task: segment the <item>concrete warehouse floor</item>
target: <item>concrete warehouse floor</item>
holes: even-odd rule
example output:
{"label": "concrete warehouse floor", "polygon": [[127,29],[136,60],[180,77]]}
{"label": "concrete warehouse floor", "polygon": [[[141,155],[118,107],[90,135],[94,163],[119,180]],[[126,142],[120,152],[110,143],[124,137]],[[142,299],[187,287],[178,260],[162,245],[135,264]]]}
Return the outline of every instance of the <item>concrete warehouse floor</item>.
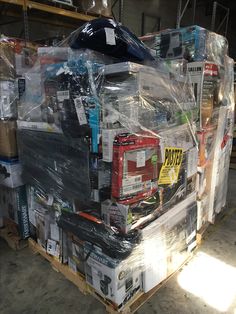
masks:
{"label": "concrete warehouse floor", "polygon": [[[228,201],[229,208],[217,223],[209,228],[205,235],[205,239],[192,261],[173,277],[140,309],[138,313],[182,314],[199,313],[229,313],[236,314],[236,198],[236,171],[230,171]],[[62,314],[67,313],[71,314],[86,313],[100,314],[105,312],[103,305],[90,296],[85,296],[80,293],[77,287],[64,278],[61,274],[54,271],[48,262],[39,255],[33,255],[29,248],[16,252],[9,249],[4,241],[0,239],[0,314]]]}

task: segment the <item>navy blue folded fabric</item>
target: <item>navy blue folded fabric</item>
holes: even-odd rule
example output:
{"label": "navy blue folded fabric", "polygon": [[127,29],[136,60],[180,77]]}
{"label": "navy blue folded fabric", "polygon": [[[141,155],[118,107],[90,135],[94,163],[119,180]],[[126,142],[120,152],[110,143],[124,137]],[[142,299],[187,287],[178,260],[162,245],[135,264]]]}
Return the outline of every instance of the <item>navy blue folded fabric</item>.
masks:
{"label": "navy blue folded fabric", "polygon": [[72,49],[78,49],[85,48],[94,50],[99,52],[113,57],[123,61],[130,61],[139,62],[150,61],[154,60],[148,49],[129,29],[125,27],[113,20],[104,18],[98,18],[100,19],[95,19],[85,24],[79,29],[72,34],[69,40],[69,44]]}

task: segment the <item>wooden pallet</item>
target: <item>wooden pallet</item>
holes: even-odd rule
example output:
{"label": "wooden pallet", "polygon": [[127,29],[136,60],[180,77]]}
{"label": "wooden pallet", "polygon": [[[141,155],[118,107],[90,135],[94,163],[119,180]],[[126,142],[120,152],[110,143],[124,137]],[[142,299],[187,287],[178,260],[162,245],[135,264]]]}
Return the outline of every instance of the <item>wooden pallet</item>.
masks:
{"label": "wooden pallet", "polygon": [[210,225],[210,224],[211,223],[207,222],[200,228],[201,229],[197,231],[197,242],[198,246],[202,243],[203,237],[207,230]]}
{"label": "wooden pallet", "polygon": [[141,292],[138,293],[129,301],[126,304],[122,309],[118,309],[112,302],[106,299],[100,295],[91,287],[86,283],[85,278],[82,274],[75,273],[66,265],[60,263],[60,261],[46,253],[46,251],[38,244],[33,240],[29,238],[29,246],[37,255],[37,253],[41,255],[51,263],[53,269],[61,273],[70,281],[76,285],[83,294],[89,294],[93,296],[98,300],[105,306],[107,313],[114,314],[118,313],[123,314],[134,313],[143,305],[163,286],[167,283],[170,278],[171,278],[192,258],[193,254],[174,272],[167,278],[162,282],[147,293]]}
{"label": "wooden pallet", "polygon": [[20,250],[28,246],[28,241],[26,240],[22,240],[18,233],[18,231],[15,223],[14,223],[9,220],[4,220],[4,227],[2,228],[0,228],[0,237],[5,240],[10,248],[14,250]]}

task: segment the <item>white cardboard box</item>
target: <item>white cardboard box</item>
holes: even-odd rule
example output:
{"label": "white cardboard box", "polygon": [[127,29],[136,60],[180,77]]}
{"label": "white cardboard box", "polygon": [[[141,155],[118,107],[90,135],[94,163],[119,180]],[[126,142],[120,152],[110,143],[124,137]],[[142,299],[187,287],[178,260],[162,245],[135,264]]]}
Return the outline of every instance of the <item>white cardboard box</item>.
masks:
{"label": "white cardboard box", "polygon": [[196,194],[192,193],[190,196],[164,214],[142,230],[143,237],[144,257],[143,288],[144,292],[148,292],[181,266],[187,257],[189,253],[196,245],[197,213]]}
{"label": "white cardboard box", "polygon": [[86,242],[84,249],[86,257],[91,250],[91,252],[87,260],[86,265],[86,279],[87,283],[93,287],[99,294],[115,303],[120,307],[126,303],[134,294],[141,290],[142,286],[141,271],[141,264],[140,260],[141,256],[139,250],[134,250],[132,254],[126,259],[122,261],[114,259],[102,253],[100,249],[91,245],[90,243]]}
{"label": "white cardboard box", "polygon": [[103,157],[103,161],[108,162],[112,162],[113,158],[113,142],[115,138],[118,134],[126,132],[124,128],[119,128],[117,129],[102,129],[102,147]]}
{"label": "white cardboard box", "polygon": [[22,174],[22,166],[18,160],[14,161],[4,161],[0,160],[0,185],[7,186],[5,187],[15,188],[24,184],[24,183],[21,176]]}

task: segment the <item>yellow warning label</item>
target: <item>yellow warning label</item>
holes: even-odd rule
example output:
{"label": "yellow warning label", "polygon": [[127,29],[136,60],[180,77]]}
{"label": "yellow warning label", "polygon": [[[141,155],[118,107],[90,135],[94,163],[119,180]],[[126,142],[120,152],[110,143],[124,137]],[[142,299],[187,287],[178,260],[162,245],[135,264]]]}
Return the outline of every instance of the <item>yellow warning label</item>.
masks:
{"label": "yellow warning label", "polygon": [[160,172],[158,183],[159,184],[168,184],[166,185],[177,183],[178,177],[183,158],[183,148],[167,147],[165,149],[164,161]]}

